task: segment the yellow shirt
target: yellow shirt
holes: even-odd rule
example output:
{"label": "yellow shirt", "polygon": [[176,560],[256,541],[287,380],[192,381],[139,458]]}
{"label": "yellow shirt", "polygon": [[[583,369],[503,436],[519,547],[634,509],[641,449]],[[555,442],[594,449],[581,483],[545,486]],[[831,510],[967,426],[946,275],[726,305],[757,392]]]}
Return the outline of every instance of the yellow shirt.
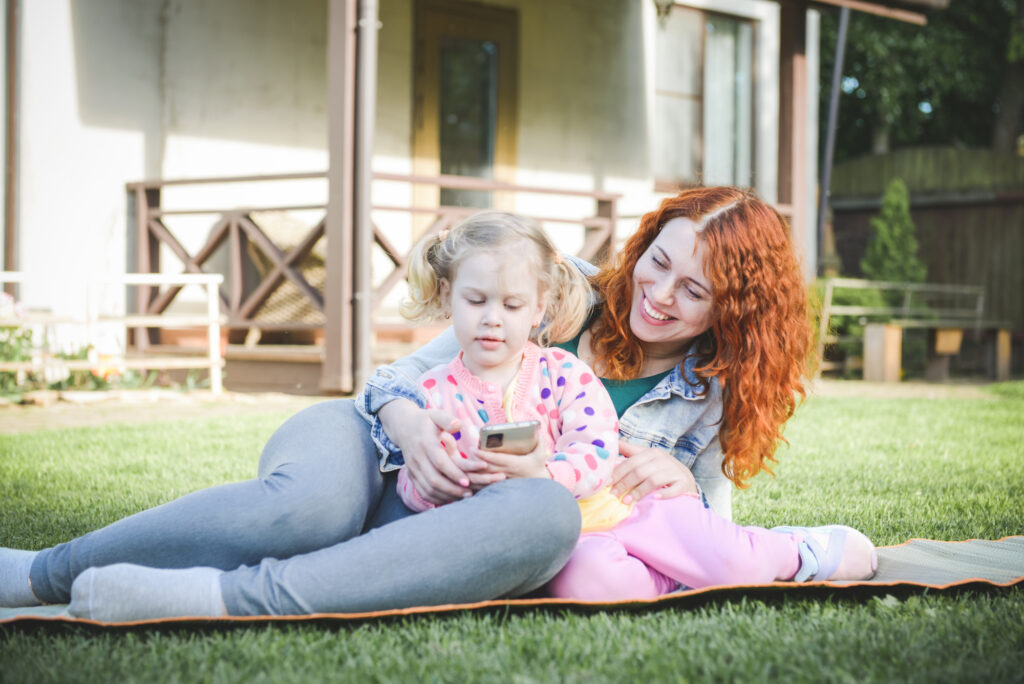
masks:
{"label": "yellow shirt", "polygon": [[605,487],[588,497],[578,501],[581,510],[582,520],[582,533],[602,531],[613,528],[628,516],[632,510],[633,504],[624,504],[619,498],[612,494],[610,487]]}

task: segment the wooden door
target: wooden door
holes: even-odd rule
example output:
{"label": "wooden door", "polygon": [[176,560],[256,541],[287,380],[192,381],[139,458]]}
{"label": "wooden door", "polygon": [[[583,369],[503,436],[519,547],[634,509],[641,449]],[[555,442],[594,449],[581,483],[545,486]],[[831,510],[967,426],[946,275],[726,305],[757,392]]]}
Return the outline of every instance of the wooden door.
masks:
{"label": "wooden door", "polygon": [[[452,174],[513,183],[516,152],[516,116],[518,17],[515,10],[448,0],[418,0],[415,15],[413,148],[415,174],[422,175]],[[414,200],[418,206],[508,207],[506,199],[489,192],[419,186]]]}

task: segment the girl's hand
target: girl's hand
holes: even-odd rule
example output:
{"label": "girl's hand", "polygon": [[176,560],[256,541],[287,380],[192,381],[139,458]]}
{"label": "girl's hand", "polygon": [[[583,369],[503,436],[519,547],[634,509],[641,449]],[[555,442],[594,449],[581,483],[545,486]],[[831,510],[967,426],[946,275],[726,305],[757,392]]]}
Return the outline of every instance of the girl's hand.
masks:
{"label": "girl's hand", "polygon": [[459,430],[461,424],[450,413],[436,409],[421,409],[408,399],[397,399],[384,405],[377,414],[387,435],[402,450],[409,476],[420,495],[433,505],[440,505],[472,495],[470,476],[465,470],[482,469],[484,465],[468,463],[460,456],[452,433]]}
{"label": "girl's hand", "polygon": [[696,482],[690,470],[666,452],[658,448],[637,446],[619,439],[619,450],[627,458],[614,469],[612,479],[612,493],[626,503],[638,501],[652,491],[658,490],[655,495],[659,498],[671,498],[687,493],[697,493]]}
{"label": "girl's hand", "polygon": [[487,465],[485,473],[497,475],[499,479],[512,478],[545,478],[550,479],[550,474],[546,467],[546,462],[549,455],[545,446],[539,443],[535,449],[528,454],[513,454],[477,449],[476,457]]}

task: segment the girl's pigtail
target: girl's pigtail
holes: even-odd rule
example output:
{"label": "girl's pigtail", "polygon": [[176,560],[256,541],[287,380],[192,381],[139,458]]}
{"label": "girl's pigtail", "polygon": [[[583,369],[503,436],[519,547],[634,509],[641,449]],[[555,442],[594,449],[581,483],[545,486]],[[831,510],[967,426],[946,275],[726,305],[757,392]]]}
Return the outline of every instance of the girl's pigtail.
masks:
{"label": "girl's pigtail", "polygon": [[402,316],[411,321],[435,320],[443,317],[440,284],[440,279],[433,265],[437,260],[437,252],[443,243],[436,234],[425,235],[417,244],[409,257],[407,277],[408,285],[408,296],[399,303],[399,311]]}
{"label": "girl's pigtail", "polygon": [[542,346],[566,341],[576,336],[586,321],[589,311],[589,303],[591,290],[589,282],[579,270],[556,253],[552,270],[553,275],[545,319],[537,335],[537,343]]}

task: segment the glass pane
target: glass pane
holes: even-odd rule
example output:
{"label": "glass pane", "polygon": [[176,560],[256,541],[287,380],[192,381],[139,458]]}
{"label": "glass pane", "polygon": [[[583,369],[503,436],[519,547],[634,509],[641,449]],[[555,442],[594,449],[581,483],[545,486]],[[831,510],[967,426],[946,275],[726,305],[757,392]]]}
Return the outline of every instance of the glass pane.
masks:
{"label": "glass pane", "polygon": [[704,71],[704,119],[705,125],[704,176],[706,184],[734,184],[747,186],[751,184],[752,141],[752,65],[753,33],[750,22],[712,15],[707,18]]}
{"label": "glass pane", "polygon": [[702,12],[676,5],[663,26],[659,25],[656,36],[655,100],[652,166],[655,178],[660,181],[688,183],[696,182],[699,178],[702,151],[701,128],[703,73],[701,52],[704,21]]}
{"label": "glass pane", "polygon": [[[498,51],[495,42],[446,37],[441,39],[440,72],[440,173],[493,179],[494,148],[497,107],[497,81]],[[487,208],[491,206],[491,192],[450,189],[441,189],[441,205]]]}
{"label": "glass pane", "polygon": [[653,151],[653,167],[655,178],[661,181],[676,182],[696,182],[699,177],[701,141],[700,128],[701,104],[699,100],[660,95],[655,98],[655,122],[656,139]]}
{"label": "glass pane", "polygon": [[659,26],[656,36],[656,59],[655,88],[659,91],[665,91],[699,97],[701,90],[701,57],[703,21],[703,12],[676,5],[672,10],[663,26]]}

